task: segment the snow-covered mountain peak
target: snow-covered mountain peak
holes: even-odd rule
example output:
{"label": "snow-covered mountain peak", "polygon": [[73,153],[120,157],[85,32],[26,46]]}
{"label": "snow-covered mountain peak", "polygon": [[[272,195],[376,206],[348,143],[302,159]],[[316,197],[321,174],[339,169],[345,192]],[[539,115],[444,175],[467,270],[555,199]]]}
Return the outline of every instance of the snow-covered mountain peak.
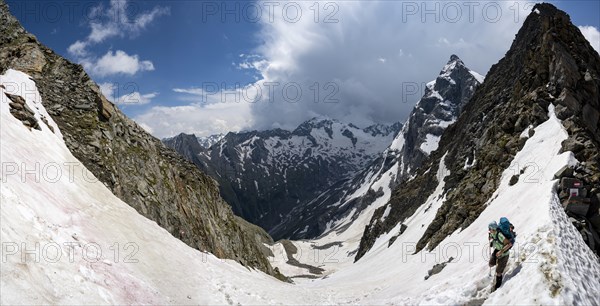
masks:
{"label": "snow-covered mountain peak", "polygon": [[312,130],[317,129],[331,130],[334,124],[340,124],[338,121],[327,117],[323,117],[314,117],[300,124],[292,133],[296,135],[300,135],[304,136],[309,135]]}
{"label": "snow-covered mountain peak", "polygon": [[220,134],[216,134],[208,136],[197,136],[198,143],[204,148],[209,148],[213,145],[218,142],[225,137],[225,134],[219,133]]}
{"label": "snow-covered mountain peak", "polygon": [[[450,59],[440,72],[436,80],[429,82],[426,87],[426,91],[428,90],[435,91],[447,86],[447,83],[450,83],[451,85],[455,85],[457,79],[463,77],[465,72],[470,72],[471,70],[467,68],[462,60],[457,56],[453,54]],[[477,76],[481,76],[478,73]],[[478,82],[482,82],[478,80]]]}
{"label": "snow-covered mountain peak", "polygon": [[452,72],[459,70],[467,70],[479,83],[483,83],[485,77],[482,75],[466,67],[464,63],[457,55],[453,54],[448,62],[444,67],[440,73],[440,77],[444,78],[448,77],[452,78]]}
{"label": "snow-covered mountain peak", "polygon": [[162,142],[166,143],[170,143],[181,142],[185,140],[188,144],[191,142],[195,142],[189,139],[194,138],[200,147],[207,149],[225,137],[225,134],[220,133],[208,136],[197,136],[193,134],[180,133],[179,135],[162,139]]}
{"label": "snow-covered mountain peak", "polygon": [[370,135],[373,137],[387,137],[388,135],[397,133],[401,129],[401,124],[398,122],[392,125],[378,124],[374,124],[365,128],[361,128],[351,123],[346,124],[338,120],[323,116],[318,116],[308,120],[299,125],[292,133],[293,135],[306,136],[311,135],[318,130],[322,130],[332,139],[335,130],[342,135],[351,139],[353,138],[353,134],[360,134],[365,133]]}
{"label": "snow-covered mountain peak", "polygon": [[459,57],[455,54],[452,54],[450,57],[450,58],[449,62],[456,61],[461,61]]}
{"label": "snow-covered mountain peak", "polygon": [[335,122],[340,123],[340,121],[334,118],[329,117],[324,115],[317,115],[307,120],[303,123],[312,124],[319,124],[328,123],[330,124]]}
{"label": "snow-covered mountain peak", "polygon": [[[436,79],[427,84],[423,97],[416,105],[401,133],[394,142],[391,148],[398,151],[407,143],[409,148],[415,144],[419,144],[418,149],[427,156],[436,149],[441,135],[445,128],[454,123],[462,109],[470,99],[476,88],[483,81],[483,77],[477,73],[469,69],[459,57],[453,54]],[[413,156],[412,148],[408,155]]]}
{"label": "snow-covered mountain peak", "polygon": [[440,74],[440,75],[447,72],[450,72],[458,67],[465,67],[464,63],[457,55],[453,54],[452,54],[449,60],[445,66],[443,68]]}
{"label": "snow-covered mountain peak", "polygon": [[[587,175],[580,174],[577,186],[598,185],[598,166],[588,166],[590,160],[597,160],[597,151],[585,151],[585,147],[594,148],[600,139],[598,125],[598,81],[585,75],[598,75],[600,59],[566,14],[550,4],[538,4],[533,8],[543,13],[530,15],[517,35],[505,57],[492,67],[486,79],[487,84],[479,88],[455,124],[444,132],[439,149],[424,163],[412,179],[397,187],[388,205],[377,210],[364,233],[357,259],[382,237],[410,219],[411,215],[425,206],[420,206],[435,188],[434,184],[424,187],[433,180],[447,183],[446,199],[418,242],[416,250],[426,249],[433,250],[451,236],[464,230],[479,217],[485,221],[505,215],[523,226],[529,224],[533,215],[538,223],[548,211],[565,223],[564,207],[573,215],[584,215],[590,211],[577,212],[573,209],[580,201],[590,203],[595,199],[576,199],[587,196],[575,193],[572,198],[563,190],[557,195],[557,179],[572,179],[572,174],[560,170],[575,166],[571,149],[580,165],[585,165]],[[518,166],[519,170],[512,172],[510,168],[529,163],[536,165],[535,184],[520,177],[532,167]],[[438,161],[445,161],[449,175],[444,181],[434,174]],[[497,202],[504,206],[500,211],[489,211]],[[523,137],[523,131],[534,127],[535,131]],[[580,143],[587,142],[586,146],[571,146],[574,140]],[[589,121],[584,108],[594,113]],[[465,77],[476,78],[470,69]],[[586,73],[573,67],[588,67]],[[531,56],[530,50],[537,50],[536,56]],[[587,81],[589,86],[580,86]],[[475,164],[475,168],[464,166]],[[561,212],[554,214],[555,208]],[[417,224],[419,230],[423,224]]]}

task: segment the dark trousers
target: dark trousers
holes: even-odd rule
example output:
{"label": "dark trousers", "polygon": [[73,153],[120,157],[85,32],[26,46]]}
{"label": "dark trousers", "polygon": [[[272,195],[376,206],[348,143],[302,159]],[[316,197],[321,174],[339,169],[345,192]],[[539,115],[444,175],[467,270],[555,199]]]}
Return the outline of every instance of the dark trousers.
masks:
{"label": "dark trousers", "polygon": [[498,250],[494,250],[491,256],[489,263],[490,266],[496,266],[496,275],[500,277],[503,273],[505,269],[508,262],[509,255],[506,255],[502,257],[497,257]]}

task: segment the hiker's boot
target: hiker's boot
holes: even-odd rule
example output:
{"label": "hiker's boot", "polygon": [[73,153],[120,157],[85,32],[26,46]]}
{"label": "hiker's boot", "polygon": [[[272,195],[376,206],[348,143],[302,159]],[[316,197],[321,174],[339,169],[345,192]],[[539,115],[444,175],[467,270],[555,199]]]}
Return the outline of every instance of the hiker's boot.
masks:
{"label": "hiker's boot", "polygon": [[491,293],[495,292],[501,285],[502,283],[502,276],[496,276],[495,284],[493,285],[491,289]]}
{"label": "hiker's boot", "polygon": [[501,276],[496,276],[496,281],[494,291],[499,288],[502,284],[503,277],[500,275]]}

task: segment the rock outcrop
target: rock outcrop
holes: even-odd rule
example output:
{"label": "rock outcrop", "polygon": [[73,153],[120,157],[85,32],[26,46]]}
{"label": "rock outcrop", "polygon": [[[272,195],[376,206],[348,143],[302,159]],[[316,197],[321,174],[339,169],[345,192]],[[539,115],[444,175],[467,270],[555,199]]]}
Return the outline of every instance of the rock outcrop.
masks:
{"label": "rock outcrop", "polygon": [[6,95],[11,102],[9,102],[10,112],[15,118],[21,121],[24,125],[30,129],[33,128],[39,130],[41,130],[37,119],[35,118],[33,110],[30,109],[23,98],[19,96],[7,94]]}
{"label": "rock outcrop", "polygon": [[30,75],[36,83],[45,107],[62,132],[66,144],[75,157],[117,196],[137,210],[141,214],[154,221],[190,246],[200,250],[211,252],[221,258],[233,259],[245,265],[273,274],[273,270],[265,255],[261,239],[260,228],[240,221],[221,197],[216,182],[200,171],[192,164],[151,136],[104,97],[99,88],[90,78],[81,66],[71,63],[40,43],[32,34],[27,33],[11,14],[5,2],[0,0],[0,73],[10,68],[22,71]]}
{"label": "rock outcrop", "polygon": [[572,24],[568,15],[549,4],[537,4],[521,28],[506,56],[491,68],[483,85],[478,88],[472,100],[465,108],[458,120],[443,133],[437,151],[433,153],[416,174],[415,178],[398,187],[391,197],[389,215],[382,222],[383,208],[376,211],[370,223],[365,229],[357,256],[357,260],[366,253],[380,235],[388,231],[414,213],[437,186],[436,174],[440,159],[447,153],[445,163],[451,173],[445,179],[446,200],[418,243],[417,251],[426,247],[432,249],[451,233],[467,226],[477,218],[496,189],[503,170],[509,166],[512,159],[527,139],[521,136],[548,119],[547,113],[550,104],[555,105],[555,112],[569,133],[569,138],[563,144],[563,149],[573,151],[582,168],[581,177],[591,187],[589,192],[597,194],[600,183],[600,136],[598,123],[600,106],[600,57],[581,33],[579,29]]}

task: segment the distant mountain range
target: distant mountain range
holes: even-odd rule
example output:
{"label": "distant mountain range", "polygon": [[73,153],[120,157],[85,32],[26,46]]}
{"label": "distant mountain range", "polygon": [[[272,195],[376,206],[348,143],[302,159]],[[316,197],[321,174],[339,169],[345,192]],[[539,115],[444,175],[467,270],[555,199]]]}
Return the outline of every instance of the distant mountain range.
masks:
{"label": "distant mountain range", "polygon": [[[183,134],[162,141],[168,146],[172,147],[218,181],[222,195],[227,202],[231,204],[235,212],[247,220],[269,230],[279,225],[292,210],[302,206],[340,180],[350,178],[380,155],[394,138],[401,128],[399,123],[390,126],[378,124],[362,129],[352,124],[346,124],[330,118],[319,117],[306,121],[292,131],[279,129],[228,134],[209,148],[204,148],[195,136]],[[276,234],[276,238],[284,238]]]}

